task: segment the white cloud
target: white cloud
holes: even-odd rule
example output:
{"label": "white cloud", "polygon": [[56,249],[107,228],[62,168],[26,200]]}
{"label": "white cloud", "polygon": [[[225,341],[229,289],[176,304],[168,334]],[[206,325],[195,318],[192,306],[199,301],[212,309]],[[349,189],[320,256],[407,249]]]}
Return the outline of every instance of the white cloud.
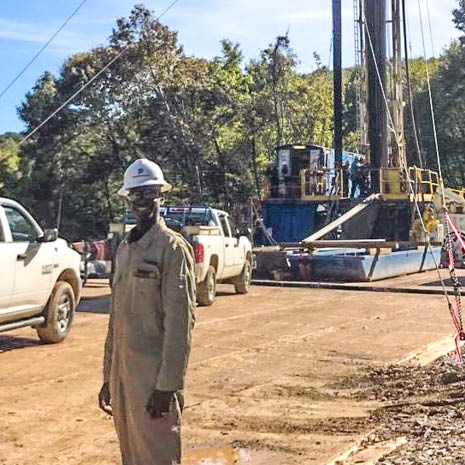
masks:
{"label": "white cloud", "polygon": [[[46,43],[59,28],[61,24],[56,24],[40,25],[28,22],[21,22],[3,18],[0,18],[0,38],[12,41],[16,41],[37,44],[37,47]],[[96,46],[105,39],[107,34],[101,37],[97,37],[87,31],[85,33],[75,30],[69,26],[57,35],[48,46],[47,50],[61,54],[66,53],[71,54],[81,50],[85,50]],[[112,30],[108,27],[108,33]]]}
{"label": "white cloud", "polygon": [[[317,10],[313,9],[308,11],[297,11],[284,16],[289,19],[300,20],[332,20],[332,12],[331,8],[327,8],[323,10]],[[343,19],[348,18],[353,18],[353,10],[343,9],[341,14]]]}
{"label": "white cloud", "polygon": [[8,19],[0,18],[0,37],[11,40],[17,40],[29,42],[35,42],[40,43],[45,42],[49,38],[51,34],[47,36],[46,31],[36,25],[15,21]]}

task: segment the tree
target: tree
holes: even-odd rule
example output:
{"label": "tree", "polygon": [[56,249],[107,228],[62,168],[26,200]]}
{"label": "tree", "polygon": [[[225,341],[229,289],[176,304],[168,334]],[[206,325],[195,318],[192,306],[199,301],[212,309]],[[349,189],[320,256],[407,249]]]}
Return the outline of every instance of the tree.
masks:
{"label": "tree", "polygon": [[[123,54],[67,106],[20,147],[19,160],[9,155],[10,169],[8,180],[20,171],[23,176],[15,191],[46,225],[55,225],[59,220],[62,233],[72,239],[105,237],[109,222],[119,221],[125,207],[117,192],[121,184],[125,168],[136,158],[144,156],[160,164],[167,178],[175,187],[169,198],[173,202],[191,203],[206,202],[229,210],[248,201],[251,196],[262,197],[266,170],[275,157],[275,146],[298,143],[313,143],[326,146],[332,146],[332,75],[315,53],[317,69],[308,75],[297,72],[297,59],[287,34],[278,37],[262,50],[258,58],[245,62],[239,44],[223,39],[221,54],[211,60],[185,55],[176,33],[158,21],[152,12],[142,5],[136,5],[127,18],[118,19],[107,44],[69,57],[63,64],[57,76],[47,72],[40,77],[19,108],[19,112],[29,131],[33,129],[73,94],[84,86],[123,49]],[[355,75],[349,71],[346,75],[346,115],[353,121]],[[353,144],[353,124],[349,123],[345,129],[346,144]]]}
{"label": "tree", "polygon": [[5,196],[14,196],[17,182],[19,181],[21,176],[20,170],[20,166],[19,145],[18,147],[19,138],[17,134],[7,134],[0,136],[0,192]]}
{"label": "tree", "polygon": [[[438,138],[438,143],[445,181],[448,186],[465,186],[465,157],[463,150],[465,143],[465,123],[463,119],[465,108],[465,48],[455,41],[449,48],[442,57],[437,71],[433,76],[431,85],[435,117],[436,131]],[[419,114],[424,116],[417,121],[419,125],[423,151],[426,157],[427,165],[430,169],[438,169],[429,97],[427,88],[417,94],[414,102]]]}
{"label": "tree", "polygon": [[[458,0],[458,8],[454,9],[453,12],[453,21],[455,25],[456,28],[460,31],[465,34],[465,0]],[[465,45],[465,35],[460,38],[461,43]]]}

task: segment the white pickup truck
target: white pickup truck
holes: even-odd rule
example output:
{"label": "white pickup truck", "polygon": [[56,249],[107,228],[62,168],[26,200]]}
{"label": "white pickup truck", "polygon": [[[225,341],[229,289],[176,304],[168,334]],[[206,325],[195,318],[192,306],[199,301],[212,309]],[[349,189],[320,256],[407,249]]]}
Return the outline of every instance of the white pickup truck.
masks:
{"label": "white pickup truck", "polygon": [[57,229],[43,231],[31,215],[18,203],[10,199],[0,197],[0,258],[1,268],[0,291],[0,332],[30,326],[36,328],[40,339],[46,342],[60,342],[65,339],[70,330],[75,310],[80,298],[81,289],[80,272],[80,254],[71,248],[65,240],[59,238]]}
{"label": "white pickup truck", "polygon": [[169,205],[162,207],[161,212],[166,221],[168,226],[182,233],[190,242],[194,250],[195,270],[197,285],[197,300],[200,305],[207,306],[212,304],[216,293],[216,283],[220,282],[233,284],[237,293],[244,294],[248,292],[251,280],[252,268],[252,245],[247,236],[249,231],[239,231],[234,225],[227,212],[204,206],[180,206]]}

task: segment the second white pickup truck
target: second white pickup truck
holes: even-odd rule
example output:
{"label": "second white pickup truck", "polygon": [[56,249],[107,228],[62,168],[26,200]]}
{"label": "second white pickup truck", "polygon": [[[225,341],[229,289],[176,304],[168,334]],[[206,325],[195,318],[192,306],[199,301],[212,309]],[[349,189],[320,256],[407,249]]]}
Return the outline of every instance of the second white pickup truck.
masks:
{"label": "second white pickup truck", "polygon": [[237,293],[245,294],[249,290],[252,272],[252,245],[247,236],[247,231],[240,231],[235,227],[227,212],[205,206],[180,206],[168,205],[161,208],[161,213],[166,221],[168,226],[184,234],[192,245],[194,252],[196,282],[197,280],[197,300],[200,305],[207,306],[213,303],[216,292],[216,284],[220,282],[233,284]]}

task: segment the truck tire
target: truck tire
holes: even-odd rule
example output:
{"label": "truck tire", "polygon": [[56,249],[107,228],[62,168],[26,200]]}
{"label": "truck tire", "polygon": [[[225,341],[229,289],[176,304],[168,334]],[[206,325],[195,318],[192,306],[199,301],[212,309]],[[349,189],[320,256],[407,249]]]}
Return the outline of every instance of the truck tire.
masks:
{"label": "truck tire", "polygon": [[209,266],[206,277],[203,282],[199,283],[197,290],[197,301],[200,306],[208,306],[212,305],[215,297],[216,291],[216,272],[214,266]]}
{"label": "truck tire", "polygon": [[62,281],[58,281],[54,287],[48,304],[44,312],[45,322],[42,326],[36,328],[39,337],[43,342],[50,343],[56,343],[61,342],[65,339],[69,332],[72,324],[75,310],[75,296],[72,288],[69,283]]}
{"label": "truck tire", "polygon": [[234,285],[236,293],[240,294],[244,294],[248,293],[250,287],[252,271],[250,261],[246,260],[242,271],[240,276],[234,280]]}

